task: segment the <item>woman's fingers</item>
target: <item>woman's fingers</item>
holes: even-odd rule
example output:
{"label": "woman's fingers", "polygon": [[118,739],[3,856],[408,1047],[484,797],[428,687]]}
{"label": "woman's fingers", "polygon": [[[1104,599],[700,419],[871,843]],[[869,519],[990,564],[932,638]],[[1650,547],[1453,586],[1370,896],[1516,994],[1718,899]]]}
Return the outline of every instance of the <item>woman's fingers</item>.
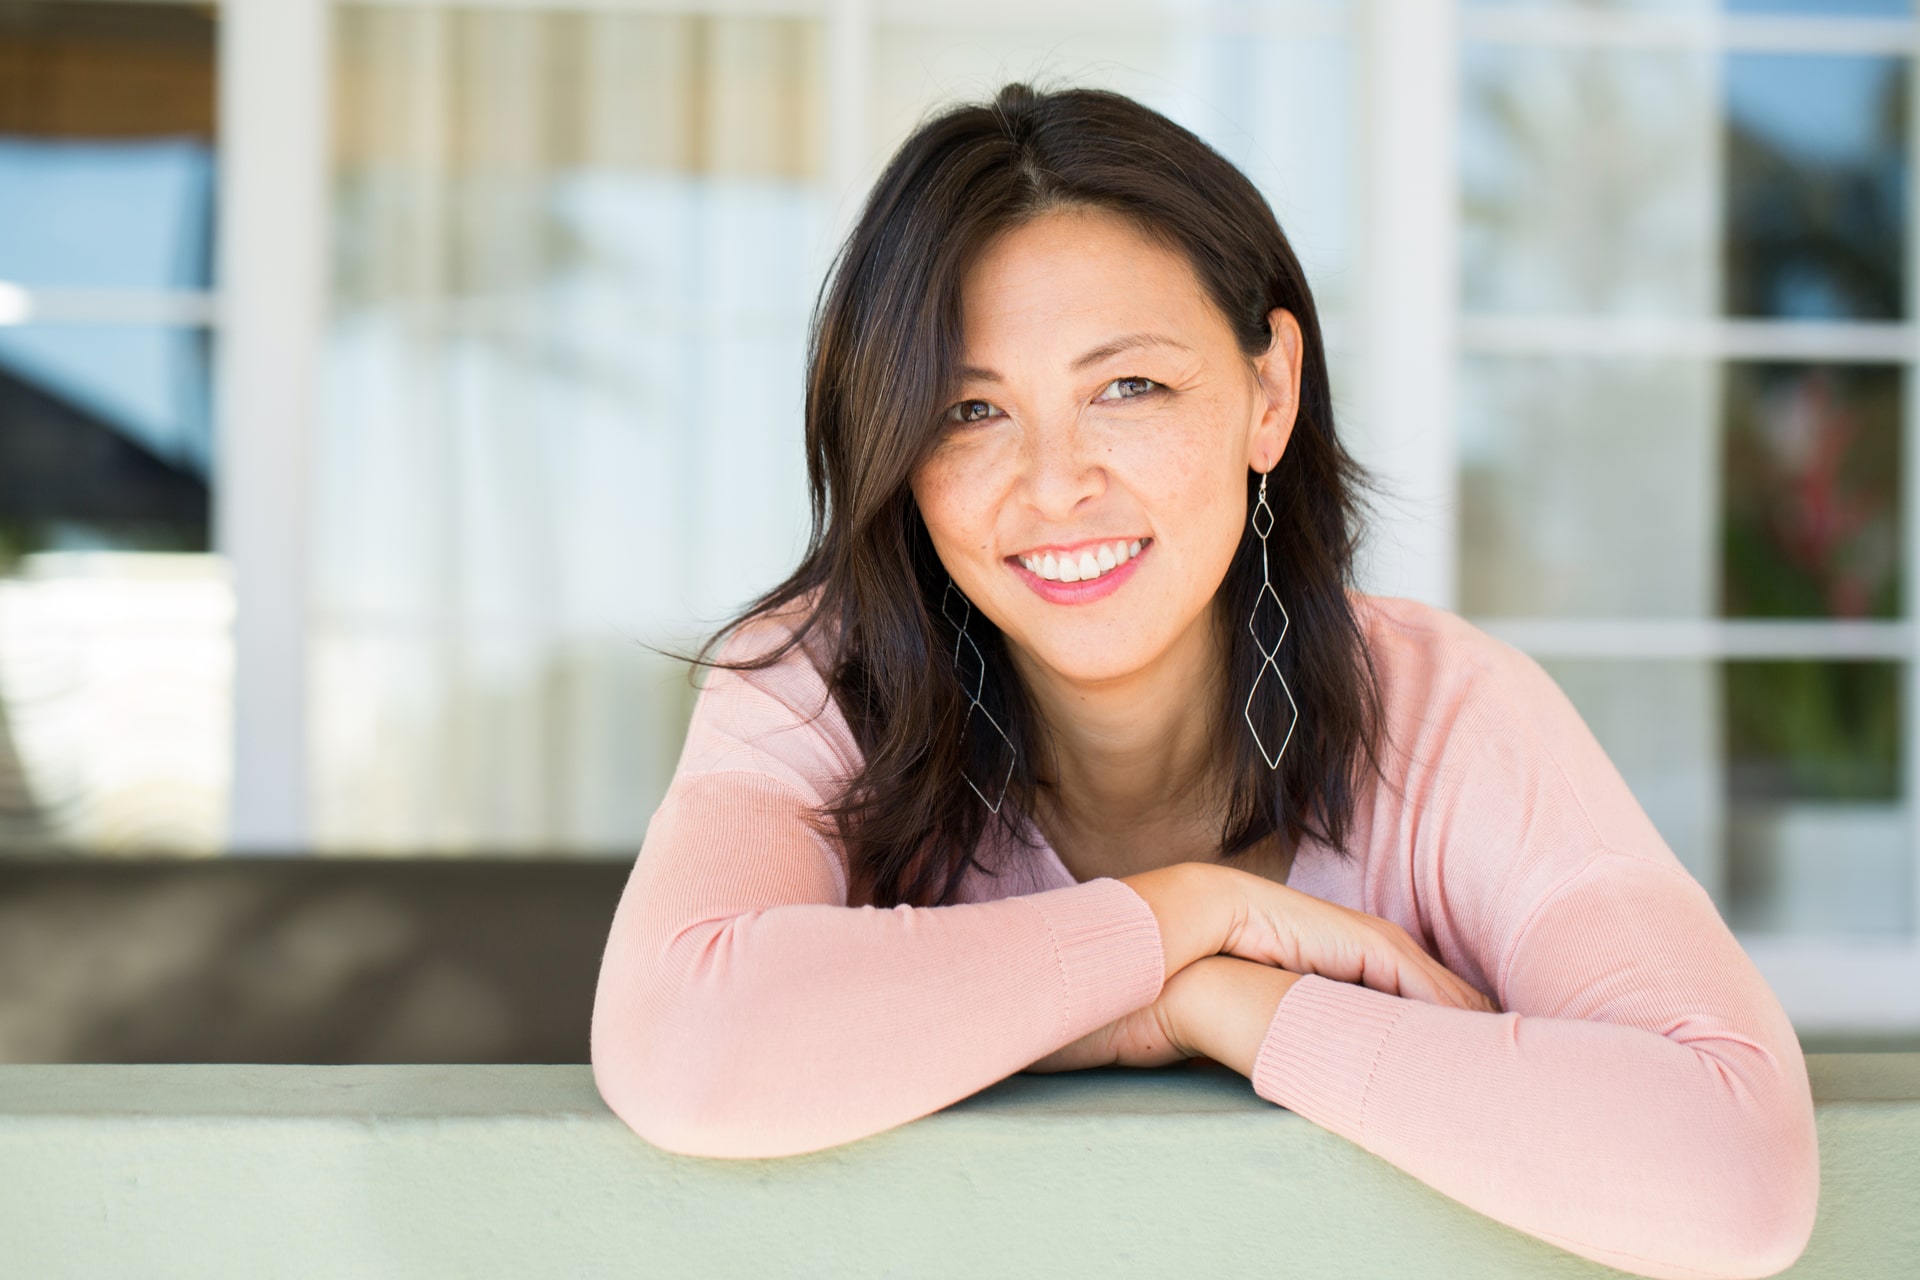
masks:
{"label": "woman's fingers", "polygon": [[1381,919],[1379,925],[1387,931],[1388,943],[1398,954],[1409,957],[1409,971],[1428,993],[1423,997],[1433,1003],[1477,1010],[1492,1010],[1492,1003],[1486,997],[1428,953],[1402,927]]}
{"label": "woman's fingers", "polygon": [[1223,952],[1301,973],[1312,973],[1443,1006],[1492,1011],[1495,1004],[1425,951],[1402,927],[1381,917],[1339,906],[1247,872],[1237,882],[1244,898]]}
{"label": "woman's fingers", "polygon": [[1336,918],[1337,924],[1365,933],[1370,956],[1383,957],[1398,990],[1383,985],[1380,989],[1443,1006],[1488,1011],[1492,1004],[1469,984],[1428,953],[1399,925],[1381,918],[1343,908],[1335,908],[1346,916]]}

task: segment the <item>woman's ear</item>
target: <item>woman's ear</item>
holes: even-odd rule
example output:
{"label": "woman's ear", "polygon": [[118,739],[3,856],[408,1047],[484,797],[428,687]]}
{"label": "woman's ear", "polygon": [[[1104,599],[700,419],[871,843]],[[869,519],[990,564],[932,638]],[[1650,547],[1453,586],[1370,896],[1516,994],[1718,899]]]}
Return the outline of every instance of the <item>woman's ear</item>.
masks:
{"label": "woman's ear", "polygon": [[1255,471],[1266,472],[1278,463],[1290,439],[1299,404],[1304,342],[1298,321],[1290,311],[1275,307],[1266,317],[1272,337],[1268,349],[1254,359],[1254,370],[1262,393],[1249,441],[1248,464]]}

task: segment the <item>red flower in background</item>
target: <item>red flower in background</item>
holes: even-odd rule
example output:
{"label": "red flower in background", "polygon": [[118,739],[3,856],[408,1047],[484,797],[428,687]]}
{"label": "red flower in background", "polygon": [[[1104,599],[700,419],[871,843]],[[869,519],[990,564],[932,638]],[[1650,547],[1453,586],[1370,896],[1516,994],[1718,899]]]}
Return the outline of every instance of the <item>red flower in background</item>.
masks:
{"label": "red flower in background", "polygon": [[1838,391],[1830,371],[1815,368],[1777,388],[1761,401],[1758,425],[1772,473],[1768,487],[1783,497],[1766,512],[1765,528],[1786,562],[1807,574],[1819,585],[1830,617],[1862,618],[1870,612],[1876,584],[1892,569],[1891,538],[1876,536],[1889,524],[1890,505],[1885,497],[1849,479],[1846,467],[1862,429],[1856,413]]}

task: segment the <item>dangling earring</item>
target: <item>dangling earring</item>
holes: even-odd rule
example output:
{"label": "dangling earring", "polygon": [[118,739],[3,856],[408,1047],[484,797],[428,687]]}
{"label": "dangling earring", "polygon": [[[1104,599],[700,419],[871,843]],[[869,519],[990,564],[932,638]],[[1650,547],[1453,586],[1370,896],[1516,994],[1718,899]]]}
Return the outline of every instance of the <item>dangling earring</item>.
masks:
{"label": "dangling earring", "polygon": [[[1267,539],[1274,526],[1274,516],[1266,500],[1267,473],[1263,472],[1250,522],[1261,543],[1263,584],[1249,619],[1249,630],[1264,659],[1249,694],[1244,715],[1257,747],[1270,769],[1276,769],[1289,743],[1299,717],[1297,705],[1276,661],[1276,656],[1290,626],[1290,619],[1271,583]],[[1277,752],[1268,753],[1252,715],[1252,709],[1261,682],[1270,669],[1278,681],[1292,714],[1283,740]],[[1279,616],[1279,633],[1270,646],[1262,638],[1262,629],[1272,630],[1271,610],[1266,624],[1261,624],[1262,610],[1269,600]]]}
{"label": "dangling earring", "polygon": [[[963,757],[961,777],[992,813],[997,815],[1006,793],[1017,757],[1013,741],[982,703],[985,675],[984,659],[972,638],[966,633],[971,611],[971,603],[949,578],[941,603],[942,616],[958,630],[952,658],[952,668],[969,703],[962,729]],[[976,712],[985,722],[986,730],[997,736],[1005,744],[1008,754],[1008,763],[994,799],[989,801],[981,787],[966,773],[964,743]]]}

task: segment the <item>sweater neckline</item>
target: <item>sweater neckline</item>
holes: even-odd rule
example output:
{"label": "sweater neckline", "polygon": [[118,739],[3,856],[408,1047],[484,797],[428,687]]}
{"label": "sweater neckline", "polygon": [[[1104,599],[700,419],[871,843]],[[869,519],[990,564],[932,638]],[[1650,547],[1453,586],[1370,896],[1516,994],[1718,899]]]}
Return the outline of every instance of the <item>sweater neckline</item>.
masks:
{"label": "sweater neckline", "polygon": [[[1044,888],[1068,887],[1084,882],[1077,880],[1049,841],[1029,817],[1022,821],[1027,835],[1038,843],[1045,877],[1049,881]],[[1286,879],[1279,883],[1304,892],[1302,866],[1310,842],[1305,842],[1297,851],[1289,867]]]}

